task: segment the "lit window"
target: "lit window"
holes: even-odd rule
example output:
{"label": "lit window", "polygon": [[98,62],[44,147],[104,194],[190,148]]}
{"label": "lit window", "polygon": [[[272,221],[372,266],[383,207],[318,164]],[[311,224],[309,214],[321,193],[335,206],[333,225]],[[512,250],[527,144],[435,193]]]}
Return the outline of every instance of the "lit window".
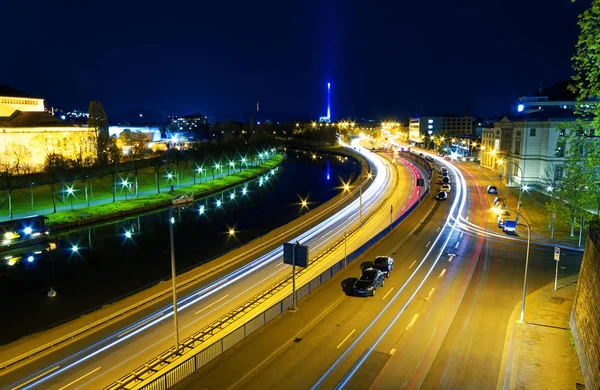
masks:
{"label": "lit window", "polygon": [[428,129],[432,129],[433,127],[433,125],[428,125]]}
{"label": "lit window", "polygon": [[433,119],[429,119],[428,122],[430,124],[434,123],[433,122]]}

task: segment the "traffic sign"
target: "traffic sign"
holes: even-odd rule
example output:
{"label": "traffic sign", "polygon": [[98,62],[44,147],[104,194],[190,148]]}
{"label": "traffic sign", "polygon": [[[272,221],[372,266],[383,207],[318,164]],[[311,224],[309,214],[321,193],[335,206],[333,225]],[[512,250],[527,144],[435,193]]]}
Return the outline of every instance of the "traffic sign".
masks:
{"label": "traffic sign", "polygon": [[302,267],[306,268],[308,265],[308,259],[309,255],[308,250],[308,246],[296,244],[288,243],[284,243],[283,249],[284,259],[283,259],[285,264],[293,265]]}
{"label": "traffic sign", "polygon": [[555,247],[554,250],[554,259],[555,261],[559,261],[560,259],[560,249],[559,247]]}

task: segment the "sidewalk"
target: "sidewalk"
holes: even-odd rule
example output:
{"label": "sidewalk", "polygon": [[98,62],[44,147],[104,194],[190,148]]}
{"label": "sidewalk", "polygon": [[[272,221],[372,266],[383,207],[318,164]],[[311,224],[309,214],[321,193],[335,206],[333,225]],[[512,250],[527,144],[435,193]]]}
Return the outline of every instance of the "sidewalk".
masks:
{"label": "sidewalk", "polygon": [[558,289],[554,292],[552,283],[528,295],[526,302],[526,311],[524,324],[519,322],[521,307],[521,301],[515,306],[508,324],[505,340],[501,367],[497,384],[497,390],[520,389],[578,389],[580,384],[584,383],[577,355],[569,326],[570,315],[576,288],[578,274],[558,281]]}

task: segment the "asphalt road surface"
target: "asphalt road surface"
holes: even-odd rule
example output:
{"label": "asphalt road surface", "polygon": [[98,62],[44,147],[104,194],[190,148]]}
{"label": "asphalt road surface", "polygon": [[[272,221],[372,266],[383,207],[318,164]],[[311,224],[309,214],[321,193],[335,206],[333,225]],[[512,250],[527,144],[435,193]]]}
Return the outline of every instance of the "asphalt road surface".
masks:
{"label": "asphalt road surface", "polygon": [[[176,386],[175,389],[243,389],[371,388],[461,388],[472,389],[495,388],[498,379],[507,325],[513,308],[521,301],[526,247],[523,242],[506,240],[495,224],[495,215],[490,211],[492,196],[483,192],[488,183],[478,181],[476,176],[456,163],[459,170],[451,174],[452,192],[445,203],[429,198],[405,221],[388,236],[319,289],[300,302],[299,311],[286,313]],[[363,268],[377,255],[391,255],[395,260],[394,270],[373,298],[352,297],[350,287]],[[530,254],[528,288],[530,292],[549,283],[555,274],[551,248],[533,245]],[[578,272],[582,254],[563,252],[561,259],[561,277]],[[499,237],[488,234],[474,235],[462,225],[470,222],[499,233]],[[452,209],[463,201],[457,192],[463,179],[465,191],[463,210]],[[439,159],[437,164],[449,164]]]}

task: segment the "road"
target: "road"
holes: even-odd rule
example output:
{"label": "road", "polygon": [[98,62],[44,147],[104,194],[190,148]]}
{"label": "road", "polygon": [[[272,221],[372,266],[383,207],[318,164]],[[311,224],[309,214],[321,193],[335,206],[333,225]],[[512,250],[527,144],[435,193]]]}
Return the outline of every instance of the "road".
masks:
{"label": "road", "polygon": [[[453,184],[465,180],[465,208],[453,214],[452,203],[459,204],[462,200],[454,187],[448,202],[429,199],[391,234],[325,285],[303,301],[298,312],[288,313],[175,387],[180,390],[196,388],[200,385],[205,389],[268,389],[345,388],[349,389],[432,388],[495,388],[498,379],[508,320],[513,309],[521,300],[525,252],[523,243],[488,235],[471,235],[472,229],[462,229],[463,225],[472,222],[497,232],[494,215],[489,211],[492,196],[484,193],[486,182],[479,182],[476,176],[456,163],[459,168],[451,175]],[[372,258],[381,254],[395,257],[395,270],[374,298],[350,297],[348,288]],[[543,286],[553,279],[552,248],[533,245],[530,256],[529,292]],[[566,252],[561,260],[562,276],[578,272],[581,255]],[[454,232],[449,225],[459,220]],[[438,164],[449,164],[438,158]]]}
{"label": "road", "polygon": [[[173,345],[172,307],[165,300],[135,316],[107,327],[102,330],[0,376],[0,382],[9,388],[27,389],[32,388],[102,388],[137,368]],[[214,321],[290,272],[281,263],[281,249],[275,249],[240,268],[199,288],[195,286],[180,292],[178,315],[181,340]],[[414,182],[414,172],[403,166],[397,170],[385,159],[368,152],[363,151],[376,167],[375,176],[371,185],[363,194],[363,209],[365,214],[376,213],[363,226],[359,235],[348,242],[348,250],[360,246],[366,240],[389,224],[389,206],[393,205],[395,210],[401,210],[410,199],[414,200],[412,189]],[[331,242],[340,238],[344,232],[359,224],[358,199],[337,214],[305,232],[297,238],[301,243],[310,245],[311,253],[316,254]],[[339,258],[339,251],[335,251],[317,267],[303,277],[309,279]]]}

